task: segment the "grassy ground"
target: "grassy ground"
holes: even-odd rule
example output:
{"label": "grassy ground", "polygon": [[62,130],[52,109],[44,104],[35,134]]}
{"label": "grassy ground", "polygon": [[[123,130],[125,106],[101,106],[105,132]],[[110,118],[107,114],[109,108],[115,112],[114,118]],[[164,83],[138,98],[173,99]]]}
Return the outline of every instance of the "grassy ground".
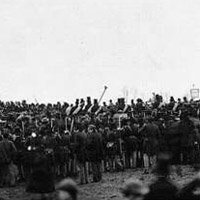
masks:
{"label": "grassy ground", "polygon": [[[151,174],[145,175],[142,174],[142,169],[138,169],[136,170],[129,170],[125,172],[111,173],[104,173],[103,175],[103,179],[101,182],[97,183],[92,183],[85,185],[83,185],[79,186],[79,199],[86,200],[96,199],[97,200],[104,199],[108,199],[117,200],[121,199],[120,189],[126,180],[130,178],[136,178],[148,184],[149,184],[153,181],[155,177]],[[10,188],[1,188],[0,191],[0,200],[2,198],[6,200],[12,200],[10,199],[21,200],[30,199],[30,195],[26,193],[25,192],[25,184],[21,184],[16,187]],[[180,188],[191,180],[192,180],[196,173],[194,169],[192,167],[188,166],[181,166],[182,176],[178,175],[174,172],[172,173],[171,178],[176,184]]]}

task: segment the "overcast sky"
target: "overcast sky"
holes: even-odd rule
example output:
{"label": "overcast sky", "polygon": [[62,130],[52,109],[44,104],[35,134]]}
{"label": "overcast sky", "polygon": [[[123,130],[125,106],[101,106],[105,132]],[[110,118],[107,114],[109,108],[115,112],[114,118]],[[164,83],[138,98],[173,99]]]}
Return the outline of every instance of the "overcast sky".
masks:
{"label": "overcast sky", "polygon": [[1,76],[0,87],[0,98],[6,100],[17,100],[26,99],[33,102],[36,97],[39,102],[74,101],[76,97],[84,98],[89,95],[96,98],[100,97],[105,84],[108,88],[104,99],[122,97],[125,90],[129,90],[127,98],[150,97],[152,92],[162,92],[164,98],[168,95],[181,96],[186,95],[194,83],[196,87],[200,87],[200,0],[195,0],[0,0],[0,72]]}

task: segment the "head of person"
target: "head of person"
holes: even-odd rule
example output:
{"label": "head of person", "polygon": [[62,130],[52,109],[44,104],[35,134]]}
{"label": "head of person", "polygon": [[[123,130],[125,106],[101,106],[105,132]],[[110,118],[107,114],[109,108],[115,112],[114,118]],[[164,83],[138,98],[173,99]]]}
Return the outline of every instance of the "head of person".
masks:
{"label": "head of person", "polygon": [[188,110],[183,110],[180,117],[181,120],[187,120],[188,118],[188,114],[189,116]]}
{"label": "head of person", "polygon": [[149,188],[140,181],[136,179],[137,180],[133,179],[128,179],[130,180],[127,180],[124,186],[121,191],[121,192],[126,199],[129,200],[143,200],[148,193],[149,192]]}
{"label": "head of person", "polygon": [[98,130],[99,130],[99,132],[103,134],[104,132],[104,127],[101,125]]}
{"label": "head of person", "polygon": [[162,117],[158,119],[159,122],[163,124],[165,121]]}
{"label": "head of person", "polygon": [[95,128],[97,128],[93,125],[89,125],[88,130],[89,133],[95,132]]}
{"label": "head of person", "polygon": [[77,200],[77,196],[78,192],[77,184],[71,179],[67,178],[63,180],[57,185],[57,194],[58,200]]}
{"label": "head of person", "polygon": [[6,130],[3,134],[3,138],[6,139],[10,138],[9,137],[9,134]]}
{"label": "head of person", "polygon": [[148,117],[147,119],[148,123],[152,123],[153,121],[153,117]]}
{"label": "head of person", "polygon": [[105,129],[104,129],[106,133],[110,132],[110,127],[106,126]]}
{"label": "head of person", "polygon": [[171,163],[171,156],[167,153],[160,153],[158,156],[156,167],[155,166],[154,172],[155,174],[162,177],[166,177],[170,174],[171,168],[170,169]]}

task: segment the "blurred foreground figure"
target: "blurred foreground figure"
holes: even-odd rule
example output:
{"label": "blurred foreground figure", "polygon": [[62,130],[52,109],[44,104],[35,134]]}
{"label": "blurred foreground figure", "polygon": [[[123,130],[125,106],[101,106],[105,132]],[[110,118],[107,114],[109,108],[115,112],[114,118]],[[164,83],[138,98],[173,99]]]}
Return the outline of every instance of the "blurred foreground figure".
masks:
{"label": "blurred foreground figure", "polygon": [[7,132],[5,132],[1,141],[0,142],[0,187],[7,186],[14,186],[16,181],[15,180],[15,173],[13,173],[13,169],[12,169],[14,157],[17,151],[15,146],[13,142],[8,139],[9,135],[9,133]]}
{"label": "blurred foreground figure", "polygon": [[167,154],[160,154],[158,157],[158,162],[155,169],[155,172],[157,176],[157,180],[153,183],[150,186],[150,191],[146,197],[145,200],[173,200],[177,199],[176,195],[177,195],[178,190],[176,186],[171,182],[169,178],[170,172],[170,156]]}
{"label": "blurred foreground figure", "polygon": [[39,155],[35,158],[34,163],[34,164],[32,172],[30,175],[26,188],[26,192],[29,193],[30,193],[31,199],[32,200],[51,200],[52,198],[53,193],[55,189],[54,186],[54,180],[53,175],[48,164],[46,157],[43,155]]}
{"label": "blurred foreground figure", "polygon": [[147,195],[149,191],[149,188],[143,184],[143,183],[138,180],[131,179],[127,181],[122,189],[122,191],[121,191],[124,197],[128,200],[141,200],[145,199],[145,195]]}
{"label": "blurred foreground figure", "polygon": [[76,183],[71,179],[66,179],[62,180],[58,185],[57,188],[58,193],[57,194],[57,199],[60,200],[77,200],[78,189]]}
{"label": "blurred foreground figure", "polygon": [[178,195],[179,199],[180,200],[199,200],[200,198],[200,172],[199,172],[193,181],[192,181],[188,184],[180,191]]}

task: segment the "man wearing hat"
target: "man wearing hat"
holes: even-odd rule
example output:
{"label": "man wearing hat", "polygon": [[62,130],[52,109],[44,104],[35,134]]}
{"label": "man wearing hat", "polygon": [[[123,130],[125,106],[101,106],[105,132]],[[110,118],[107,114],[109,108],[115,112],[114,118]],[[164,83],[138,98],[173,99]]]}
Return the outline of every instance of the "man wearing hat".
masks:
{"label": "man wearing hat", "polygon": [[63,180],[58,184],[56,190],[57,188],[58,193],[57,194],[58,200],[77,200],[78,189],[76,183],[71,179],[65,179]]}
{"label": "man wearing hat", "polygon": [[121,191],[121,192],[126,199],[131,200],[141,200],[145,199],[145,197],[148,193],[149,192],[149,188],[142,183],[142,182],[138,180],[131,179],[127,181]]}

